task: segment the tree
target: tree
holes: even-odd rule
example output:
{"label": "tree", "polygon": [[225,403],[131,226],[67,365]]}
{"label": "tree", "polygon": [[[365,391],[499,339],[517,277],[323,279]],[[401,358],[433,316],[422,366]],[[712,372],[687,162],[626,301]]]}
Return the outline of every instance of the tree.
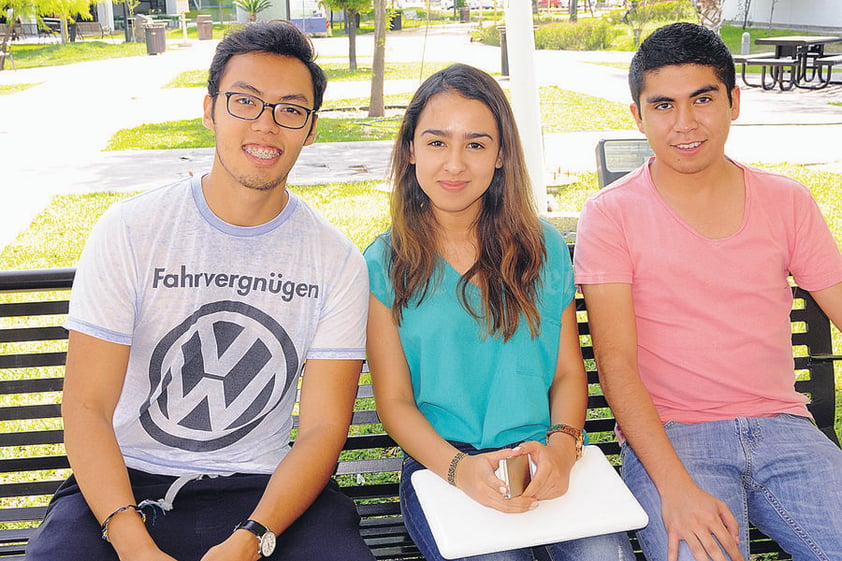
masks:
{"label": "tree", "polygon": [[384,86],[386,29],[386,9],[385,0],[374,0],[375,25],[374,48],[372,70],[371,91],[368,117],[383,117],[385,113]]}
{"label": "tree", "polygon": [[[30,0],[7,0],[5,3],[4,12],[6,16],[7,25],[5,35],[1,37],[0,51],[4,53],[9,52],[9,46],[14,29],[13,23],[18,17],[27,18],[34,17],[37,13],[34,3]],[[0,57],[0,70],[3,70],[6,59],[6,57]]]}
{"label": "tree", "polygon": [[93,19],[90,10],[90,0],[33,0],[37,10],[38,14],[43,15],[53,14],[59,17],[61,28],[61,35],[62,43],[67,43],[68,39],[68,21],[72,18],[77,15],[84,19]]}
{"label": "tree", "polygon": [[742,30],[747,28],[750,11],[752,0],[738,0],[738,14],[742,14]]}
{"label": "tree", "polygon": [[232,0],[235,6],[246,12],[249,22],[255,22],[257,19],[257,14],[269,8],[273,5],[272,0]]}
{"label": "tree", "polygon": [[336,11],[345,11],[346,32],[349,38],[349,68],[353,71],[357,69],[356,60],[356,27],[357,15],[362,11],[368,11],[371,7],[372,0],[322,0],[322,3],[330,9]]}
{"label": "tree", "polygon": [[701,25],[719,34],[722,23],[723,8],[724,0],[694,0],[694,3],[699,13]]}

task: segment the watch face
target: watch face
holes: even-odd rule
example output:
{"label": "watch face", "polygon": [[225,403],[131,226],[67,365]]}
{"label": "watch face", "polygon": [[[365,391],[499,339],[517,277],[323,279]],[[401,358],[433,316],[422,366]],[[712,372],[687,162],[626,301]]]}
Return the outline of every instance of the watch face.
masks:
{"label": "watch face", "polygon": [[276,543],[276,536],[272,532],[268,531],[264,533],[260,539],[260,552],[263,557],[267,557],[271,555],[274,551]]}

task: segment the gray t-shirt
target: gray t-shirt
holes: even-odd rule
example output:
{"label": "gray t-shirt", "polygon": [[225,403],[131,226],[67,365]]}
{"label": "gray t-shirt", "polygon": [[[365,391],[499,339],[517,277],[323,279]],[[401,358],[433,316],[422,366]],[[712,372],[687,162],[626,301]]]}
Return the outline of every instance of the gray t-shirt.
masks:
{"label": "gray t-shirt", "polygon": [[115,432],[128,467],[165,475],[255,473],[272,473],[289,449],[289,435],[299,378],[305,359],[364,359],[368,285],[364,260],[354,245],[292,192],[283,212],[269,223],[254,227],[236,227],[222,221],[206,205],[199,178],[193,178],[114,204],[97,224],[80,259],[73,288],[67,328],[108,341],[131,346],[127,375],[114,417]]}

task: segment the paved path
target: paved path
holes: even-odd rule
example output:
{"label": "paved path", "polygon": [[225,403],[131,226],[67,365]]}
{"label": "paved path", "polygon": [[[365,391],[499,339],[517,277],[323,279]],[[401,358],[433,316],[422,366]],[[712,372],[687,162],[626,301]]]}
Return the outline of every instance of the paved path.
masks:
{"label": "paved path", "polygon": [[[0,96],[0,186],[4,195],[0,211],[0,247],[12,240],[57,193],[146,189],[208,170],[213,149],[102,152],[110,137],[118,130],[147,123],[200,117],[203,88],[161,88],[181,71],[208,68],[217,41],[194,41],[186,48],[173,41],[165,54],[73,64],[68,66],[0,72],[0,83],[41,83],[25,92]],[[735,158],[751,162],[789,162],[818,165],[842,174],[842,107],[830,105],[831,100],[842,104],[842,86],[833,86],[822,91],[765,92],[754,89],[744,91],[742,113],[732,131],[727,150]],[[628,104],[629,100],[624,70],[598,64],[604,62],[628,62],[632,53],[540,51],[534,55],[539,85],[552,85]],[[289,180],[292,185],[349,179],[385,179],[392,142],[322,143],[305,148]],[[453,25],[389,33],[386,61],[460,61],[499,73],[500,49],[470,41],[468,25]],[[544,135],[546,172],[594,170],[594,147],[599,137],[638,136],[636,131],[604,132]],[[369,82],[331,82],[325,95],[329,100],[369,96]],[[329,61],[347,56],[347,38],[314,39],[321,60]],[[420,80],[387,81],[386,94],[413,92]],[[357,37],[357,57],[365,61],[372,55],[372,36]]]}

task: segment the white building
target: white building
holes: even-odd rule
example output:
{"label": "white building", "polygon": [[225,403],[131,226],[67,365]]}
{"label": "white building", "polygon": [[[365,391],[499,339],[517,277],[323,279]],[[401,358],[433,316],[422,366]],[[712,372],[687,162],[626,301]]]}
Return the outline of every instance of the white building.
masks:
{"label": "white building", "polygon": [[[808,31],[839,33],[842,29],[842,0],[724,0],[723,19],[741,25],[746,18],[750,27],[767,27],[771,24],[772,28],[785,29],[796,29]],[[747,19],[745,5],[749,5]]]}

